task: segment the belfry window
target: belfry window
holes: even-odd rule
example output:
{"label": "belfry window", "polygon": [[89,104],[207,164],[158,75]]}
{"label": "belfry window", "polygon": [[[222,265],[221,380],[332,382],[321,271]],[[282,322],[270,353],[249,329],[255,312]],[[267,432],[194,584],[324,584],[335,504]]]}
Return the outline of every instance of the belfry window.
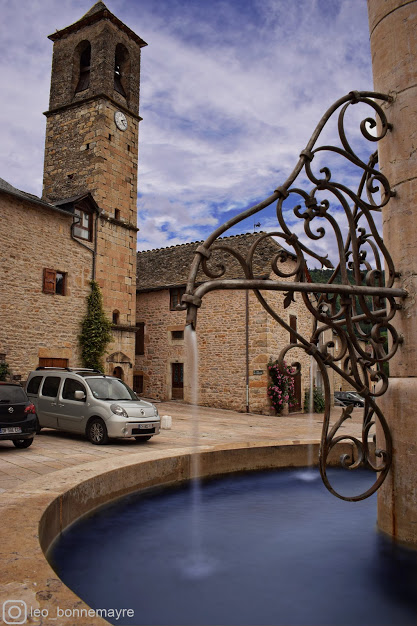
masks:
{"label": "belfry window", "polygon": [[85,90],[89,87],[90,81],[90,74],[91,52],[91,44],[86,41],[80,44],[79,49],[80,54],[79,61],[79,76],[77,85],[75,89],[75,93],[77,93]]}
{"label": "belfry window", "polygon": [[129,54],[127,50],[123,44],[117,44],[115,52],[114,79],[114,89],[124,97],[126,98],[126,81],[130,71],[129,64]]}

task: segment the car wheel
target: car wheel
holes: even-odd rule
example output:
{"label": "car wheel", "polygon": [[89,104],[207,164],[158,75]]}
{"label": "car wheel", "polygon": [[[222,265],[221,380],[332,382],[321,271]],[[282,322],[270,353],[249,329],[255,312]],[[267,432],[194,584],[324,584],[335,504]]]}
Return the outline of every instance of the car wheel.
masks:
{"label": "car wheel", "polygon": [[33,438],[28,438],[30,439],[25,439],[13,440],[13,443],[16,448],[23,449],[27,448],[31,446],[33,442]]}
{"label": "car wheel", "polygon": [[93,418],[89,423],[87,427],[87,436],[90,442],[96,445],[103,445],[108,442],[108,438],[107,429],[105,424],[102,419],[98,418]]}
{"label": "car wheel", "polygon": [[150,440],[153,437],[151,436],[138,436],[134,438],[138,443],[142,442],[146,442]]}

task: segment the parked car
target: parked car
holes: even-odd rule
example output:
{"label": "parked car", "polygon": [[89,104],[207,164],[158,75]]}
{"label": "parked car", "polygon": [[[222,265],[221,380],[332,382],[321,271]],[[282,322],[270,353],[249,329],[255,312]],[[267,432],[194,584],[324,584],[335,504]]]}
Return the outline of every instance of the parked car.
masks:
{"label": "parked car", "polygon": [[346,407],[348,405],[344,402],[339,398],[335,395],[334,398],[334,406]]}
{"label": "parked car", "polygon": [[11,440],[16,448],[27,448],[32,444],[37,426],[37,419],[35,407],[33,403],[29,401],[28,397],[23,388],[17,384],[6,382],[0,382],[0,440]]}
{"label": "parked car", "polygon": [[132,389],[118,378],[105,375],[101,372],[89,369],[55,368],[40,367],[30,373],[27,381],[26,392],[36,408],[40,428],[46,427],[71,432],[85,434],[92,443],[98,445],[107,443],[110,438],[124,438],[133,437],[139,441],[146,441],[160,432],[160,419],[157,409],[153,404],[139,399]]}
{"label": "parked car", "polygon": [[341,401],[346,405],[352,405],[356,407],[363,407],[365,403],[363,398],[358,394],[354,392],[339,392],[335,391],[334,396],[335,400],[337,399]]}

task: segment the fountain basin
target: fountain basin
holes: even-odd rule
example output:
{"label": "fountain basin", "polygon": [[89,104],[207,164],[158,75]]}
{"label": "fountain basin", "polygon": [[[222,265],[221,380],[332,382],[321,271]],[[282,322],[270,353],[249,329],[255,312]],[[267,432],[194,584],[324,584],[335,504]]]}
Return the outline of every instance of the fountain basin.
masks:
{"label": "fountain basin", "polygon": [[[133,494],[101,509],[71,526],[54,545],[49,556],[60,577],[95,609],[115,607],[131,611],[131,615],[108,620],[113,624],[135,625],[236,626],[393,626],[414,626],[416,617],[417,562],[415,553],[397,546],[375,530],[376,496],[355,504],[335,499],[322,484],[318,470],[312,468],[255,472],[212,479],[203,483],[197,507],[193,506],[195,485],[188,484],[172,489],[159,489]],[[338,468],[328,470],[342,492],[352,488],[363,489],[374,480],[371,472],[364,470],[350,473]]]}
{"label": "fountain basin", "polygon": [[[179,448],[157,451],[151,446],[134,455],[118,456],[57,471],[45,477],[30,481],[12,491],[1,494],[0,521],[4,530],[0,547],[2,566],[0,570],[0,603],[15,599],[38,611],[49,611],[50,617],[57,607],[67,610],[89,608],[80,598],[61,582],[43,554],[58,535],[75,520],[102,505],[139,489],[146,489],[161,485],[172,485],[190,479],[192,448]],[[309,463],[308,443],[285,441],[281,439],[267,442],[239,443],[225,445],[205,446],[200,448],[200,471],[203,476],[227,474],[236,471],[282,467],[304,467]],[[352,452],[351,444],[341,444],[333,462],[338,463],[340,454]],[[98,617],[90,617],[82,626],[93,626],[108,623]],[[74,618],[63,615],[59,619],[60,626],[74,626]],[[314,457],[317,458],[319,443],[313,442]],[[34,626],[41,622],[33,619]]]}

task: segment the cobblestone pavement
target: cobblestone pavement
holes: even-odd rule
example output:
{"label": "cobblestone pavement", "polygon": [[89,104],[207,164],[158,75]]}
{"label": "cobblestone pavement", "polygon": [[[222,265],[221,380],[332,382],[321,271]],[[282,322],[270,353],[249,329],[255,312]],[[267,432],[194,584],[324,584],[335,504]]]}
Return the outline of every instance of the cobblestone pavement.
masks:
{"label": "cobblestone pavement", "polygon": [[[266,440],[300,442],[315,442],[320,439],[321,427],[321,415],[294,414],[285,417],[240,413],[233,411],[203,407],[196,407],[174,401],[157,403],[160,415],[172,415],[172,430],[161,430],[161,434],[152,438],[148,443],[138,443],[134,439],[122,440],[113,440],[106,446],[95,446],[81,436],[45,428],[28,449],[16,449],[10,441],[0,441],[0,493],[19,486],[26,481],[46,475],[54,471],[118,455],[137,453],[143,450],[158,450],[200,445],[218,445],[224,443],[261,441]],[[341,432],[361,437],[361,409],[354,409],[352,416],[342,427]],[[342,409],[338,408],[332,412],[332,423],[340,416]],[[199,445],[195,443],[198,434]]]}

